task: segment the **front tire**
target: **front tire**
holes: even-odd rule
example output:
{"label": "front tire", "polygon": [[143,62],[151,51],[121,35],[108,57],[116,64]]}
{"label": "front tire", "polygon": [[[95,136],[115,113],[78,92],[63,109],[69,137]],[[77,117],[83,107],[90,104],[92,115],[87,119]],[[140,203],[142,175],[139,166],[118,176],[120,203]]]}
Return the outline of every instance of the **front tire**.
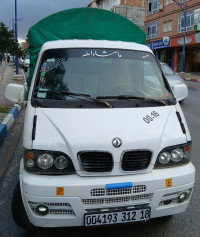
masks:
{"label": "front tire", "polygon": [[30,222],[26,213],[22,199],[20,188],[20,184],[19,181],[16,185],[15,190],[14,190],[12,199],[11,208],[12,215],[15,222],[19,227],[30,230],[36,229],[36,227],[30,223]]}

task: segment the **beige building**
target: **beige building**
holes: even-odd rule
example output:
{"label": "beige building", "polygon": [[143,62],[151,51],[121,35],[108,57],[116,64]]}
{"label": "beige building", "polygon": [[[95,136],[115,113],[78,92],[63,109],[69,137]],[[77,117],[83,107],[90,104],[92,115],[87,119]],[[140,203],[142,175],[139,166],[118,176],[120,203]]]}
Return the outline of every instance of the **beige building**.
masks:
{"label": "beige building", "polygon": [[125,17],[137,25],[142,29],[144,30],[145,9],[144,7],[145,1],[143,0],[94,0],[87,6],[89,7],[103,9],[115,12],[124,17]]}

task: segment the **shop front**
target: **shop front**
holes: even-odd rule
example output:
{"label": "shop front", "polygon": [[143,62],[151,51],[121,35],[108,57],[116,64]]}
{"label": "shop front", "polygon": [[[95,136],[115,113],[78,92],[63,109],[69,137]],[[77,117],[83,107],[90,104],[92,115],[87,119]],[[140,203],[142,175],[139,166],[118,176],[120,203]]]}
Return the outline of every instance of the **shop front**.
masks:
{"label": "shop front", "polygon": [[[198,34],[188,35],[185,38],[185,57],[184,61],[185,65],[185,72],[200,72],[200,33],[196,33]],[[182,37],[179,37],[171,39],[171,47],[174,51],[174,58],[173,62],[174,66],[174,71],[177,72],[181,72],[182,70],[183,50],[184,38]]]}
{"label": "shop front", "polygon": [[[183,50],[184,38],[182,37],[176,37],[178,38],[173,38],[168,41],[169,42],[164,42],[163,40],[152,42],[148,45],[153,51],[156,56],[159,60],[164,62],[168,64],[175,72],[182,72]],[[191,35],[187,35],[185,39],[185,58],[184,62],[185,66],[185,72],[200,72],[200,33],[198,33]]]}
{"label": "shop front", "polygon": [[170,47],[170,40],[166,41],[160,40],[161,41],[156,41],[149,44],[149,46],[153,51],[154,53],[160,61],[167,63],[170,67],[173,67],[173,55],[174,57],[173,51]]}

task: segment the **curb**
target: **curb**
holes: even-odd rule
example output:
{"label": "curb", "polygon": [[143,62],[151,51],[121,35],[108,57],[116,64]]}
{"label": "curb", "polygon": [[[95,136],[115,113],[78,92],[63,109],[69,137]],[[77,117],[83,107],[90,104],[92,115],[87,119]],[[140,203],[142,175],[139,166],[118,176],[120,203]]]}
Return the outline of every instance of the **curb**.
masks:
{"label": "curb", "polygon": [[187,78],[182,78],[186,81],[199,82],[200,84],[200,79],[195,79],[189,78],[185,77]]}
{"label": "curb", "polygon": [[[16,121],[20,111],[21,111],[22,107],[21,105],[15,104],[13,108],[9,111],[8,115],[5,117],[3,121],[0,125],[0,145],[2,144],[4,140],[7,135],[8,131],[15,121]],[[23,76],[20,76],[20,79],[24,79],[24,84],[25,88],[27,88],[26,77],[23,71],[22,72]],[[16,77],[19,78],[19,76]],[[15,76],[14,78],[16,78]]]}
{"label": "curb", "polygon": [[0,125],[0,144],[2,144],[8,132],[8,131],[13,124],[17,119],[19,113],[22,107],[22,106],[15,104],[13,108],[9,111],[9,114],[8,114]]}

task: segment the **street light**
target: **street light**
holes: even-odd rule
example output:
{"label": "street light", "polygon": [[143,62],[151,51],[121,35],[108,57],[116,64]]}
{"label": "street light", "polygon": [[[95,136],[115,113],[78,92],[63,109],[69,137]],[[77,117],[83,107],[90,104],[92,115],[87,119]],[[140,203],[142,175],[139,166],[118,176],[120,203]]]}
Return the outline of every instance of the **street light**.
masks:
{"label": "street light", "polygon": [[[15,33],[15,20],[16,19],[12,18],[12,28]],[[22,20],[24,18],[18,18],[17,21],[18,22]]]}
{"label": "street light", "polygon": [[185,72],[185,44],[186,32],[186,28],[187,12],[187,4],[181,3],[176,0],[173,1],[182,9],[182,10],[184,14],[184,33],[183,48],[182,63],[182,71]]}

